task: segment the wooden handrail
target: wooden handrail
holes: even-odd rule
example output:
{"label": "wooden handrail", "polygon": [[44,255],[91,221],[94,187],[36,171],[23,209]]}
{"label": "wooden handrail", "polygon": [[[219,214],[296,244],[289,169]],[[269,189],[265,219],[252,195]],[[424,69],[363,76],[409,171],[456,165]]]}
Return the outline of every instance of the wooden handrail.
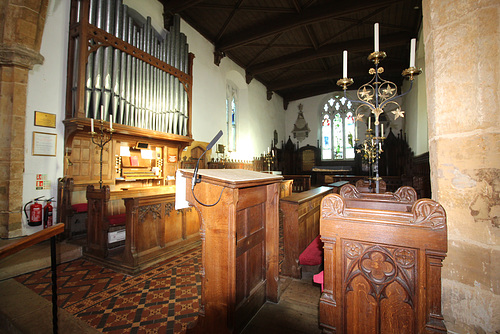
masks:
{"label": "wooden handrail", "polygon": [[51,238],[52,237],[64,232],[64,223],[59,223],[52,226],[30,235],[10,244],[0,247],[0,259],[16,253],[35,244]]}

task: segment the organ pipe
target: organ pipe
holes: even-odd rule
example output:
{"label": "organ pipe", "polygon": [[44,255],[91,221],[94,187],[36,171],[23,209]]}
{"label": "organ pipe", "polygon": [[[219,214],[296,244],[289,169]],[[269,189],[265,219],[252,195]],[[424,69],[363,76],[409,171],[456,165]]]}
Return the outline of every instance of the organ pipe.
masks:
{"label": "organ pipe", "polygon": [[186,37],[180,30],[180,17],[175,15],[171,26],[164,37],[154,30],[149,16],[144,23],[136,21],[122,0],[72,0],[72,17],[70,25],[70,39],[68,69],[67,118],[91,118],[109,121],[112,117],[114,123],[190,137],[190,126],[192,77],[189,73],[192,69],[192,59]]}

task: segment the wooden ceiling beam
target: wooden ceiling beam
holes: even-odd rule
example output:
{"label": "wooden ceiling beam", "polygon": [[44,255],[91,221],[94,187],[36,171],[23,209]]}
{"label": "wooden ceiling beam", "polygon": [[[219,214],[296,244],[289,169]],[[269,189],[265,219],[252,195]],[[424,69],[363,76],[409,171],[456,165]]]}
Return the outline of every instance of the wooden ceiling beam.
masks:
{"label": "wooden ceiling beam", "polygon": [[164,12],[167,13],[173,14],[178,13],[196,5],[197,5],[205,0],[160,0],[164,7]]}
{"label": "wooden ceiling beam", "polygon": [[[347,50],[350,52],[371,52],[373,39],[363,39],[359,40],[356,40],[332,44],[320,47],[316,50],[312,49],[297,52],[281,57],[247,67],[246,71],[248,75],[254,76],[263,73],[298,64],[315,60],[321,58],[329,57],[335,55],[341,56],[342,50]],[[411,34],[403,33],[384,36],[383,38],[382,49],[402,45],[409,44],[410,40]]]}
{"label": "wooden ceiling beam", "polygon": [[330,2],[326,4],[312,7],[305,9],[299,14],[282,15],[264,22],[258,22],[254,27],[247,27],[243,30],[222,38],[216,45],[216,49],[225,52],[233,48],[238,47],[257,40],[282,32],[306,25],[337,17],[345,16],[358,11],[376,7],[382,7],[392,3],[399,2],[403,0],[384,0],[380,1],[366,0],[359,0],[354,3],[347,1],[341,3],[335,2]]}
{"label": "wooden ceiling beam", "polygon": [[[292,90],[288,93],[286,90],[282,91],[274,92],[283,98],[285,105],[292,101],[303,99],[319,95],[326,94],[331,92],[342,91],[342,88],[333,83],[327,83],[302,87],[301,89],[296,90]],[[355,90],[359,89],[359,88],[368,81],[359,80],[355,80],[354,84],[348,87],[348,90]],[[392,76],[387,78],[397,84],[400,89],[403,77],[394,76],[393,78]]]}
{"label": "wooden ceiling beam", "polygon": [[[310,74],[292,79],[288,78],[284,80],[277,81],[267,84],[267,89],[273,91],[278,91],[288,89],[298,88],[304,85],[312,84],[328,80],[334,80],[335,82],[342,77],[341,68],[337,70],[325,71],[315,75],[310,75]],[[354,78],[356,83],[356,78],[365,77],[369,74],[367,74],[368,69],[359,66],[352,69],[349,74],[349,77]],[[402,70],[398,70],[391,66],[391,70],[386,71],[381,74],[382,78],[397,76],[397,75],[401,76]]]}

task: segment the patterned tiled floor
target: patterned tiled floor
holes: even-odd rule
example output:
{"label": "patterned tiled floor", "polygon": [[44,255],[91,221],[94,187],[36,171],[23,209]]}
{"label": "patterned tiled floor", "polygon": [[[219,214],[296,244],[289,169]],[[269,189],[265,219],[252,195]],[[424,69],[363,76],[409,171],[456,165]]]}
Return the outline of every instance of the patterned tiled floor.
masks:
{"label": "patterned tiled floor", "polygon": [[[199,270],[201,259],[201,249],[197,248],[170,259],[135,276],[121,274],[81,259],[58,265],[58,305],[70,313],[86,322],[100,331],[108,333],[184,333],[188,324],[196,319],[198,310],[201,285]],[[51,299],[51,276],[49,268],[16,277],[18,281],[49,300]]]}
{"label": "patterned tiled floor", "polygon": [[[185,333],[187,325],[196,319],[199,306],[199,297],[201,293],[201,278],[199,271],[201,264],[201,246],[163,262],[135,276],[129,276],[99,266],[83,259],[79,259],[58,265],[58,305],[67,311],[100,331],[108,333]],[[51,274],[49,269],[44,269],[16,277],[16,280],[51,301]],[[280,249],[279,264],[283,263],[283,234],[282,217],[280,217]]]}

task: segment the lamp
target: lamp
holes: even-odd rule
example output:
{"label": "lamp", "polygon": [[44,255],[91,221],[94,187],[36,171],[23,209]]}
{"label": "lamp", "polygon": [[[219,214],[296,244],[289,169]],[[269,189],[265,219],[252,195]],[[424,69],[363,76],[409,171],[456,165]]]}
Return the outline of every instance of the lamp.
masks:
{"label": "lamp", "polygon": [[[359,105],[356,111],[355,121],[361,121],[365,115],[363,114],[364,110],[368,109],[368,133],[361,149],[369,156],[373,166],[374,180],[376,184],[376,194],[380,191],[379,184],[380,178],[378,166],[380,153],[382,152],[381,144],[385,138],[379,120],[380,115],[391,107],[394,118],[404,117],[404,112],[395,100],[407,94],[411,91],[414,78],[423,71],[415,67],[415,55],[416,39],[412,39],[410,45],[410,66],[402,72],[402,75],[410,80],[410,88],[404,93],[397,95],[397,86],[392,82],[381,78],[380,74],[384,72],[384,68],[378,65],[386,57],[386,53],[379,50],[379,24],[375,22],[374,29],[374,51],[367,58],[374,63],[375,67],[369,69],[369,74],[374,76],[369,82],[362,85],[357,91],[357,96],[358,100],[351,100],[347,98],[346,89],[355,81],[347,76],[347,49],[343,53],[343,77],[337,81],[337,85],[343,88],[344,92],[344,97],[353,103],[358,103]],[[370,115],[374,113],[374,133],[371,132]]]}

